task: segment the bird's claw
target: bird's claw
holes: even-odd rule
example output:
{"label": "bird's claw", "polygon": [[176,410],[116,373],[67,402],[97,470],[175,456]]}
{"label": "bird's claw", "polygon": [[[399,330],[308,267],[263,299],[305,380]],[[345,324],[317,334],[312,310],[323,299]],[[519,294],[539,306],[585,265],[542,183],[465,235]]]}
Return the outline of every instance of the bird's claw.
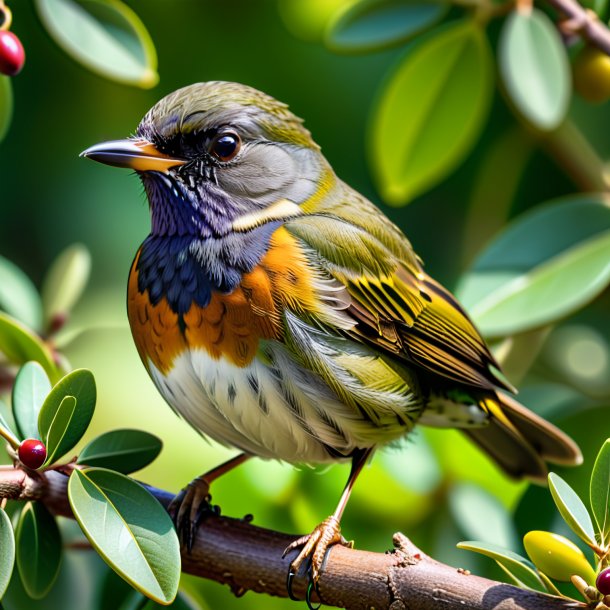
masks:
{"label": "bird's claw", "polygon": [[308,573],[310,578],[307,593],[308,606],[311,608],[310,600],[311,590],[317,591],[318,582],[327,552],[332,545],[339,544],[346,546],[353,546],[341,535],[339,521],[332,515],[315,528],[313,532],[294,541],[284,550],[283,557],[296,548],[302,547],[300,553],[290,564],[287,581],[287,589],[291,599],[295,599],[292,590],[293,581],[305,560],[309,561]]}
{"label": "bird's claw", "polygon": [[209,483],[203,476],[195,479],[177,494],[168,507],[168,511],[172,517],[176,529],[180,538],[190,552],[193,546],[198,525],[203,517],[207,514],[219,514],[219,508],[211,505],[211,496],[209,493]]}

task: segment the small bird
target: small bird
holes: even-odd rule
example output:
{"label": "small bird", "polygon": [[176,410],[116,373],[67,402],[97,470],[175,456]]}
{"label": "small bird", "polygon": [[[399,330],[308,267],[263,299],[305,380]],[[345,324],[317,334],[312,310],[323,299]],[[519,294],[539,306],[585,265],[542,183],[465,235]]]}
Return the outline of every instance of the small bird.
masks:
{"label": "small bird", "polygon": [[134,137],[95,145],[81,155],[109,165],[134,169],[141,178],[151,209],[151,232],[136,254],[128,280],[128,317],[138,352],[155,385],[172,408],[200,432],[222,444],[239,450],[241,454],[193,481],[174,501],[176,523],[188,545],[206,507],[210,482],[252,456],[308,464],[351,461],[351,472],[335,512],[309,534],[293,542],[285,551],[301,550],[289,567],[292,576],[306,560],[312,582],[318,581],[325,553],[333,543],[347,544],[340,533],[340,521],[356,477],[375,450],[407,436],[416,424],[461,429],[511,476],[543,481],[547,473],[545,462],[580,464],[581,452],[568,436],[518,403],[486,344],[455,298],[425,272],[405,235],[376,206],[338,178],[303,124],[284,104],[251,87],[231,82],[204,82],[180,89],[163,98],[144,116]]}

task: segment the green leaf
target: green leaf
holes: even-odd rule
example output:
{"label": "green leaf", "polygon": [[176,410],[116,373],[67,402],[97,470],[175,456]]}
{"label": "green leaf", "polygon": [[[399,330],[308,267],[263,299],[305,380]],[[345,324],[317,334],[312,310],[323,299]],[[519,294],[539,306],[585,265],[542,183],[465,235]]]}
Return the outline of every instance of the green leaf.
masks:
{"label": "green leaf", "polygon": [[35,361],[40,363],[52,381],[56,380],[59,374],[50,349],[44,344],[40,338],[19,321],[6,314],[0,312],[0,350],[10,362],[21,365],[28,361]]}
{"label": "green leaf", "polygon": [[138,483],[121,474],[106,469],[88,468],[73,471],[68,482],[68,497],[75,516],[88,539],[105,561],[123,578],[138,590],[159,603],[168,604],[175,598],[178,587],[181,567],[179,543],[171,519],[163,507]]}
{"label": "green leaf", "polygon": [[129,429],[121,429],[108,432],[99,436],[93,440],[81,451],[77,463],[106,468],[126,474],[139,470],[147,465],[155,459],[161,451],[162,443],[160,439],[145,431]]}
{"label": "green leaf", "polygon": [[34,285],[26,274],[17,266],[10,261],[0,256],[0,308],[26,325],[36,330],[40,330],[42,323],[42,308],[39,294]]}
{"label": "green leaf", "polygon": [[538,575],[534,564],[525,558],[513,552],[496,545],[472,541],[464,541],[457,544],[458,548],[476,552],[491,558],[498,562],[502,567],[508,571],[520,582],[527,588],[543,592],[547,590],[543,582]]}
{"label": "green leaf", "polygon": [[52,463],[66,453],[75,446],[85,433],[93,415],[96,401],[96,387],[94,377],[90,371],[85,369],[77,369],[64,377],[56,384],[47,397],[39,413],[38,424],[41,439],[47,446],[47,458],[44,465]]}
{"label": "green leaf", "polygon": [[598,454],[592,471],[590,483],[590,501],[593,514],[600,536],[601,547],[605,547],[610,541],[610,438],[602,446]]}
{"label": "green leaf", "polygon": [[604,290],[610,281],[610,200],[604,195],[591,194],[556,200],[522,215],[509,224],[487,247],[474,263],[473,267],[461,280],[456,293],[482,333],[488,336],[503,336],[527,331],[554,322],[573,313],[591,301]]}
{"label": "green leaf", "polygon": [[514,526],[506,508],[492,495],[477,485],[466,483],[452,485],[449,494],[449,506],[453,517],[463,533],[484,543],[490,543],[505,547],[515,547],[519,539]]}
{"label": "green leaf", "polygon": [[3,509],[0,509],[0,600],[4,595],[12,576],[15,559],[15,538],[12,524],[10,518]]}
{"label": "green leaf", "polygon": [[58,576],[61,563],[62,551],[62,543],[60,533],[55,519],[41,502],[27,502],[24,506],[19,518],[15,533],[17,567],[24,587],[29,596],[35,599],[40,599],[47,594]]}
{"label": "green leaf", "polygon": [[15,422],[22,439],[33,438],[39,438],[38,421],[38,416],[45,399],[51,390],[51,384],[47,375],[41,365],[36,362],[28,362],[21,367],[16,377],[12,392],[12,403]]}
{"label": "green leaf", "polygon": [[0,427],[2,430],[4,438],[7,439],[14,449],[17,449],[20,443],[17,431],[17,427],[12,416],[12,410],[0,399]]}
{"label": "green leaf", "polygon": [[535,8],[526,13],[515,10],[507,17],[502,30],[499,45],[499,58],[500,72],[510,99],[522,116],[540,130],[553,130],[563,121],[569,105],[571,88],[571,73],[566,51],[556,27],[542,11]]}
{"label": "green leaf", "polygon": [[561,515],[565,521],[578,536],[589,545],[596,545],[595,534],[591,518],[584,504],[580,498],[567,482],[554,473],[550,473],[548,477],[549,487],[554,501]]}
{"label": "green leaf", "polygon": [[135,12],[122,2],[117,0],[35,0],[40,18],[50,35],[63,50],[75,60],[90,70],[111,80],[144,88],[150,88],[156,85],[158,81],[156,53],[153,42],[147,30]]}
{"label": "green leaf", "polygon": [[9,77],[0,74],[0,142],[3,140],[7,133],[11,123],[13,111],[13,98],[11,82]]}
{"label": "green leaf", "polygon": [[88,250],[82,244],[74,244],[63,251],[54,261],[43,283],[42,292],[42,299],[45,316],[48,323],[54,316],[68,314],[80,297],[88,281],[91,265],[91,258]]}
{"label": "green leaf", "polygon": [[389,204],[401,205],[432,186],[449,174],[466,157],[479,135],[489,110],[493,77],[490,48],[483,30],[473,21],[464,19],[436,29],[416,41],[394,71],[384,87],[374,112],[368,149],[374,172],[382,195]]}
{"label": "green leaf", "polygon": [[325,41],[327,47],[332,51],[346,53],[363,53],[385,49],[402,43],[439,21],[448,10],[448,3],[420,0],[364,0],[339,12],[330,22],[326,32]]}

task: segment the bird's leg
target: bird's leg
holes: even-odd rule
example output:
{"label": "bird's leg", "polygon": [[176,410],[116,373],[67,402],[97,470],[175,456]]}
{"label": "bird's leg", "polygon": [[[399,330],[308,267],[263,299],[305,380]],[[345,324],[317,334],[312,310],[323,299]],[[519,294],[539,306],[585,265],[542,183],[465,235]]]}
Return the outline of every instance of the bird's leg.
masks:
{"label": "bird's leg", "polygon": [[285,549],[283,557],[295,548],[302,547],[300,553],[290,564],[288,579],[288,589],[290,594],[293,579],[303,562],[308,559],[310,563],[310,575],[311,581],[315,587],[319,578],[322,565],[328,548],[337,543],[351,547],[353,543],[345,540],[340,531],[340,521],[355,482],[373,449],[361,450],[353,456],[350,474],[335,512],[314,529],[312,533],[295,540]]}
{"label": "bird's leg", "polygon": [[200,476],[194,479],[183,489],[177,494],[168,507],[168,511],[173,517],[176,528],[180,536],[190,552],[192,548],[197,527],[203,515],[207,512],[213,512],[210,502],[209,488],[212,482],[241,464],[252,456],[242,453]]}

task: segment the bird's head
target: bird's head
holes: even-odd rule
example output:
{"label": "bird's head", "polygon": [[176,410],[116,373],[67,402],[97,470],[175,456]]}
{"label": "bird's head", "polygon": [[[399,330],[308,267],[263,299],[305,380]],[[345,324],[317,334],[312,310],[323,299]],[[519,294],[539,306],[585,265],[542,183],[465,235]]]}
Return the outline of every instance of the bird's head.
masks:
{"label": "bird's head", "polygon": [[179,89],[161,100],[145,114],[133,138],[102,143],[83,151],[83,156],[114,166],[132,168],[141,176],[150,203],[153,235],[174,235],[221,236],[235,230],[245,231],[271,220],[281,220],[301,213],[299,205],[317,192],[329,171],[328,165],[300,119],[290,112],[286,105],[251,87],[231,82],[205,82]]}

